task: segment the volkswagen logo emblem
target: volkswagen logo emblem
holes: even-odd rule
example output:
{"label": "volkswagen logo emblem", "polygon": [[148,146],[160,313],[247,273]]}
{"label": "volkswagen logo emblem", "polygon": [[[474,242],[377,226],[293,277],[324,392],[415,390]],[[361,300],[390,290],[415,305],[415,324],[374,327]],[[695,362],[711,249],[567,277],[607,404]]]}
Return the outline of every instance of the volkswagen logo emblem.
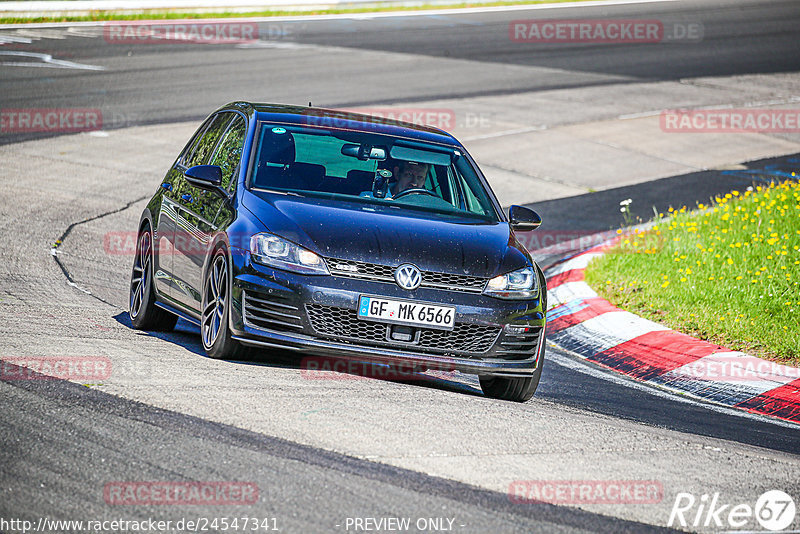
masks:
{"label": "volkswagen logo emblem", "polygon": [[409,290],[413,290],[420,286],[422,280],[422,276],[420,270],[412,264],[403,264],[396,269],[394,276],[397,284],[402,288]]}

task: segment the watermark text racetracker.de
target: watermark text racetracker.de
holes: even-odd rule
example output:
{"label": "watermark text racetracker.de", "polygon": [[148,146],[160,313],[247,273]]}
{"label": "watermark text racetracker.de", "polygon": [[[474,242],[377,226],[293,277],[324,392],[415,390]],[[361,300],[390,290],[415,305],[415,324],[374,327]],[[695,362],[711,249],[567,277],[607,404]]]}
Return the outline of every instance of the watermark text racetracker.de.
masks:
{"label": "watermark text racetracker.de", "polygon": [[640,251],[659,250],[665,244],[665,238],[659,233],[636,231],[625,234],[614,231],[555,230],[546,230],[538,229],[533,231],[515,233],[517,239],[528,251],[545,251],[549,254],[564,253],[572,252],[606,244],[613,239],[618,238],[616,246],[606,251],[612,253],[635,253]]}
{"label": "watermark text racetracker.de", "polygon": [[96,108],[27,108],[23,109],[0,109],[0,134],[31,133],[69,133],[92,132],[103,130],[110,130],[134,126],[140,123],[143,117],[139,114],[116,109],[103,110]]}
{"label": "watermark text racetracker.de", "polygon": [[61,133],[73,133],[99,130],[103,128],[103,115],[99,109],[91,108],[31,108],[17,109],[5,108],[0,111],[0,133],[38,133],[42,132]]}
{"label": "watermark text racetracker.de", "polygon": [[117,481],[104,484],[103,493],[105,502],[110,505],[247,505],[258,503],[259,498],[259,489],[257,484],[253,482],[225,481],[196,481],[186,482],[164,481]]}
{"label": "watermark text racetracker.de", "polygon": [[[153,244],[154,250],[160,254],[169,255],[175,253],[188,257],[205,257],[209,252],[208,245],[194,234],[186,230],[178,229],[169,238],[162,235],[160,239]],[[126,230],[122,231],[109,231],[103,235],[103,247],[105,254],[112,256],[132,256],[136,253],[139,234],[135,231]],[[250,250],[252,234],[231,233],[227,235],[229,248],[235,254]]]}
{"label": "watermark text racetracker.de", "polygon": [[600,44],[687,42],[696,42],[702,40],[704,33],[704,28],[701,22],[668,21],[652,19],[533,19],[510,21],[508,29],[510,40],[517,43],[566,44],[595,43]]}
{"label": "watermark text racetracker.de", "polygon": [[[618,232],[608,231],[600,232],[576,230],[539,230],[515,233],[517,240],[530,251],[545,249],[550,253],[580,250],[603,244],[613,238],[621,236]],[[161,254],[172,254],[176,252],[188,257],[196,256],[205,257],[209,252],[207,244],[188,231],[178,230],[169,239],[163,237],[153,244],[154,249]],[[138,236],[137,231],[126,230],[122,231],[110,231],[103,235],[103,249],[106,254],[112,256],[133,256],[136,252]],[[641,250],[658,250],[664,245],[664,236],[654,233],[639,232],[623,236],[618,246],[611,250],[615,253],[626,253]],[[228,234],[228,243],[234,254],[249,250],[252,234]]]}
{"label": "watermark text racetracker.de", "polygon": [[459,128],[490,128],[493,122],[491,114],[484,112],[472,112],[458,113],[452,108],[406,107],[387,107],[360,107],[334,110],[309,110],[306,114],[305,119],[308,125],[327,127],[348,127],[351,121],[362,122],[361,114],[373,117],[369,124],[374,124],[376,129],[382,125],[402,125],[402,123],[411,123],[423,126],[429,126],[449,131]]}
{"label": "watermark text racetracker.de", "polygon": [[112,369],[111,361],[108,357],[100,356],[4,356],[0,362],[0,380],[12,381],[19,380],[67,380],[90,381],[106,380],[110,377]]}
{"label": "watermark text racetracker.de", "polygon": [[443,374],[453,377],[455,373],[455,369],[451,365],[443,364],[432,369],[437,372],[436,376],[427,375],[411,364],[399,362],[391,365],[381,363],[325,357],[308,356],[302,359],[300,365],[301,377],[308,380],[360,380],[373,379],[393,381],[416,381],[446,378]]}
{"label": "watermark text racetracker.de", "polygon": [[[135,44],[230,44],[251,43],[259,40],[261,32],[258,24],[254,22],[218,22],[214,21],[194,22],[154,22],[150,21],[136,22],[114,22],[105,23],[103,30],[103,35],[106,42],[110,44],[130,45]],[[271,29],[267,32],[271,37],[275,30]],[[281,28],[280,35],[285,35],[286,30]]]}
{"label": "watermark text racetracker.de", "polygon": [[736,382],[755,382],[780,378],[790,381],[800,379],[800,368],[783,365],[775,362],[759,359],[740,353],[719,353],[690,362],[670,372],[670,377],[700,380]]}
{"label": "watermark text racetracker.de", "polygon": [[511,482],[508,492],[509,499],[516,504],[521,504],[541,502],[560,505],[603,504],[657,504],[663,500],[664,492],[663,486],[660,481],[654,480],[521,480]]}
{"label": "watermark text racetracker.de", "polygon": [[662,131],[669,133],[800,133],[800,109],[766,109],[746,108],[744,109],[709,109],[687,110],[663,110],[660,115],[660,126]]}

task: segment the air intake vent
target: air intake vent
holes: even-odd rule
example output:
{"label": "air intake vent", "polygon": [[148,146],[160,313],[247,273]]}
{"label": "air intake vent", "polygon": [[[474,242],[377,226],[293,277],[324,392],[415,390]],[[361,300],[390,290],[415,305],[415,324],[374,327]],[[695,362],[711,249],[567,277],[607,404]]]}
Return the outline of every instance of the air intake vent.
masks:
{"label": "air intake vent", "polygon": [[505,334],[500,343],[500,347],[497,351],[498,354],[508,359],[526,359],[535,355],[539,340],[542,331],[542,327],[529,327],[525,333],[513,334]]}
{"label": "air intake vent", "polygon": [[298,308],[286,303],[284,299],[261,293],[255,293],[245,291],[242,296],[244,321],[247,326],[271,330],[296,332],[302,330],[302,324]]}
{"label": "air intake vent", "polygon": [[306,308],[311,326],[318,335],[350,342],[379,345],[402,345],[418,351],[426,351],[442,353],[460,353],[481,354],[490,350],[497,339],[501,329],[497,327],[464,323],[457,323],[452,331],[448,331],[418,328],[419,336],[414,342],[405,343],[390,338],[388,334],[389,325],[357,319],[356,310],[312,304],[307,304]]}

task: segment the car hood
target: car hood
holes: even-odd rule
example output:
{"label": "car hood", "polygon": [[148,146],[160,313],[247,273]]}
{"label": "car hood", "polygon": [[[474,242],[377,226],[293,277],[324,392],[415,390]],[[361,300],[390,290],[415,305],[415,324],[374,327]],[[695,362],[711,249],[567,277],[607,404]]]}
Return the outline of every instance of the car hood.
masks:
{"label": "car hood", "polygon": [[265,226],[268,231],[281,236],[326,257],[396,266],[403,263],[412,263],[424,270],[483,277],[491,277],[522,267],[531,261],[524,249],[516,240],[505,222],[488,223],[465,218],[446,219],[440,214],[363,202],[326,198],[302,197],[291,194],[255,191],[243,197],[243,203]]}

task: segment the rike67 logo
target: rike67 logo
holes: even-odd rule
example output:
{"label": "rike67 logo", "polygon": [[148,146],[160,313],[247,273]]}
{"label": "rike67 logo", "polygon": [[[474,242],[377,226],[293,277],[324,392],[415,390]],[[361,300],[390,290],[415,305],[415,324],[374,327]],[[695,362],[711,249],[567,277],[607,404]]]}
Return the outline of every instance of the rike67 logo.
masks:
{"label": "rike67 logo", "polygon": [[771,490],[762,494],[756,501],[754,507],[747,503],[731,504],[720,501],[720,493],[704,494],[698,498],[693,494],[682,492],[677,494],[669,517],[668,526],[688,528],[693,530],[703,528],[724,529],[728,530],[754,526],[754,522],[767,531],[775,532],[784,531],[792,525],[795,519],[796,511],[795,503],[791,496],[781,490]]}

